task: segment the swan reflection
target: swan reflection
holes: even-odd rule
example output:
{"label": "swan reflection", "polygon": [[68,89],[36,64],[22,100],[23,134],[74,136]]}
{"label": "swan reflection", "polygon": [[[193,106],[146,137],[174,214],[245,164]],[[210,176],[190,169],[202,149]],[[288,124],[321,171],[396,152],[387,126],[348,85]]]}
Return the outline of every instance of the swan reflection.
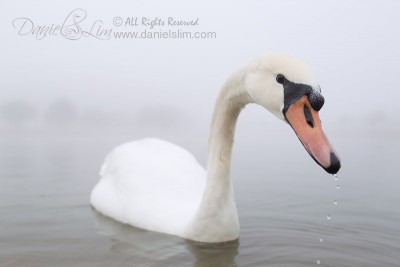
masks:
{"label": "swan reflection", "polygon": [[238,255],[239,242],[238,240],[230,242],[215,244],[209,244],[186,240],[176,237],[144,230],[120,223],[114,220],[104,216],[92,209],[94,216],[98,232],[102,235],[109,237],[111,244],[110,249],[113,253],[128,256],[129,263],[133,266],[150,266],[155,267],[178,266],[186,266],[201,267],[199,266],[222,267],[227,266],[232,267],[236,267],[235,257]]}

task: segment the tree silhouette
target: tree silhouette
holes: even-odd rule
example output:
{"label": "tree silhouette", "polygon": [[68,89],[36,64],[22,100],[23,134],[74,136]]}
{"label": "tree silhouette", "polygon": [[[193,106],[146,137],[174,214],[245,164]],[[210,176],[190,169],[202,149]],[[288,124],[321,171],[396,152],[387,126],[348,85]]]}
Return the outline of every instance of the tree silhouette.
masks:
{"label": "tree silhouette", "polygon": [[1,118],[5,121],[10,124],[17,125],[21,125],[26,123],[35,118],[36,114],[36,108],[31,104],[23,100],[14,100],[1,104],[0,106],[0,110]]}
{"label": "tree silhouette", "polygon": [[47,123],[55,125],[60,125],[69,124],[71,123],[77,119],[77,113],[74,105],[67,99],[63,98],[60,98],[51,103],[48,109],[46,110],[45,115],[45,119]]}

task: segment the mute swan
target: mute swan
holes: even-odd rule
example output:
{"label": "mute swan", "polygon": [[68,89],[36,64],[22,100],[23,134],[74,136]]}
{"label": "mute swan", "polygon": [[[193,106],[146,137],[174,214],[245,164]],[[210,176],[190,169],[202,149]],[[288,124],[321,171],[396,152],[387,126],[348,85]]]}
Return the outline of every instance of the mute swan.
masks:
{"label": "mute swan", "polygon": [[180,147],[168,142],[157,139],[144,139],[123,144],[115,148],[107,156],[100,171],[101,179],[91,192],[91,204],[99,212],[118,221],[144,229],[178,236],[187,239],[209,243],[224,242],[239,239],[239,224],[230,175],[230,161],[236,121],[242,108],[249,103],[259,104],[292,127],[305,148],[314,160],[329,173],[336,174],[340,168],[340,161],[336,152],[330,144],[322,130],[318,112],[325,102],[312,71],[305,63],[289,55],[281,53],[273,53],[259,57],[229,78],[223,87],[218,97],[213,115],[209,140],[207,171],[202,168],[191,153]]}

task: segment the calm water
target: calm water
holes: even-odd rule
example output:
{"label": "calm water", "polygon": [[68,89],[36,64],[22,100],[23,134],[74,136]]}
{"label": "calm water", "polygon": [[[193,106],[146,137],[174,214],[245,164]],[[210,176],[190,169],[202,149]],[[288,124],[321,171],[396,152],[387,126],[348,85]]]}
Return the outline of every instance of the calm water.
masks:
{"label": "calm water", "polygon": [[[2,133],[0,140],[0,267],[71,266],[277,266],[318,266],[317,260],[321,260],[319,266],[349,266],[353,267],[400,266],[400,195],[399,168],[400,134],[393,134],[364,136],[356,134],[346,134],[336,135],[335,144],[342,157],[343,165],[338,182],[314,164],[293,137],[275,140],[259,145],[239,137],[235,146],[233,162],[233,176],[241,226],[240,241],[216,245],[205,245],[170,236],[145,231],[117,223],[98,214],[88,205],[90,191],[98,179],[97,172],[104,156],[115,145],[135,138],[128,135],[109,134],[100,136],[95,132],[73,133],[66,134],[61,130],[44,133]],[[191,149],[204,161],[205,141],[196,146],[194,140],[175,137],[174,141]]]}

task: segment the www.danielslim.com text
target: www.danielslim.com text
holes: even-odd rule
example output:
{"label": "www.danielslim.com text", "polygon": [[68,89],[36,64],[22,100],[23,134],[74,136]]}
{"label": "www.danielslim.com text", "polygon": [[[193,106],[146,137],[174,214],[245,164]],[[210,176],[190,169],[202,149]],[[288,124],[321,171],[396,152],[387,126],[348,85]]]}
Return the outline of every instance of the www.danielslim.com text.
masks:
{"label": "www.danielslim.com text", "polygon": [[116,39],[216,39],[216,32],[193,32],[177,30],[159,31],[151,31],[146,30],[142,31],[117,31],[113,32],[113,37]]}

